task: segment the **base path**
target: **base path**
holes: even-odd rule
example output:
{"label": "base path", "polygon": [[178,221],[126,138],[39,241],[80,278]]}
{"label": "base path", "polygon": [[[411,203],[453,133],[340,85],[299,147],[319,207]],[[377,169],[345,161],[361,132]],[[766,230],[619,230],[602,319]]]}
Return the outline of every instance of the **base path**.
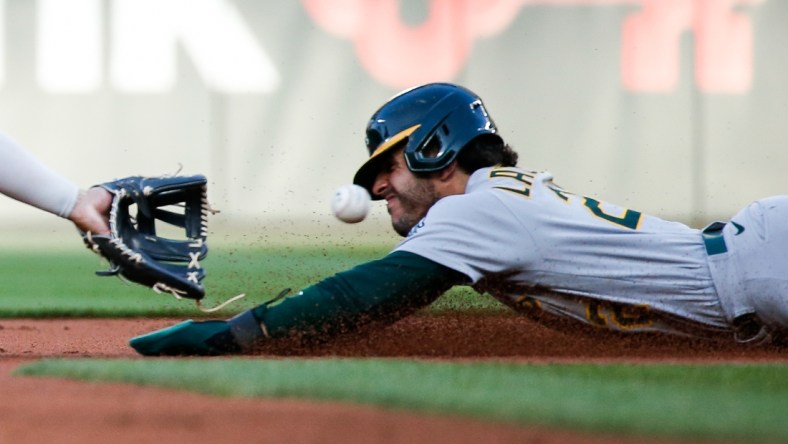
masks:
{"label": "base path", "polygon": [[[158,319],[0,319],[0,443],[78,443],[93,442],[134,443],[155,441],[173,443],[223,442],[358,443],[423,443],[446,442],[469,443],[575,442],[582,443],[624,442],[643,443],[666,441],[593,435],[544,428],[492,423],[447,416],[420,414],[339,403],[294,400],[228,399],[163,389],[111,383],[89,383],[48,378],[11,376],[17,366],[42,358],[67,357],[141,358],[127,344],[128,338],[173,324],[178,320]],[[453,314],[412,316],[369,336],[344,340],[319,348],[268,352],[301,356],[383,356],[457,360],[500,359],[527,362],[611,361],[704,362],[788,361],[787,350],[767,347],[745,348],[728,344],[653,336],[577,335],[556,332],[534,325],[520,316]]]}

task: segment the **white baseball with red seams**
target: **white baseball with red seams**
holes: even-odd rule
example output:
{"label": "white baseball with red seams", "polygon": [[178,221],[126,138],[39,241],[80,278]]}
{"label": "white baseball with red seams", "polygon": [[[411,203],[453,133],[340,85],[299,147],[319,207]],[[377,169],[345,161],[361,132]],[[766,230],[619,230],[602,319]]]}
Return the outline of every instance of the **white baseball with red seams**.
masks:
{"label": "white baseball with red seams", "polygon": [[347,223],[357,223],[363,220],[368,213],[371,199],[369,194],[366,189],[358,185],[352,184],[348,184],[339,187],[334,194],[331,205],[334,215],[340,220]]}

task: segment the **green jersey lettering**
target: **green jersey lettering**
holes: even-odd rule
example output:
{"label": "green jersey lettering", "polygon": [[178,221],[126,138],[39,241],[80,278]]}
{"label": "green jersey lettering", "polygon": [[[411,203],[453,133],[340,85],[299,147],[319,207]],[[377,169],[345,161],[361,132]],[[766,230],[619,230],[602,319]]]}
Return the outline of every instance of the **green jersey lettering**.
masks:
{"label": "green jersey lettering", "polygon": [[535,175],[535,173],[512,169],[495,168],[490,171],[489,178],[504,177],[513,179],[523,184],[522,188],[498,186],[494,187],[495,188],[516,193],[530,198],[531,189]]}

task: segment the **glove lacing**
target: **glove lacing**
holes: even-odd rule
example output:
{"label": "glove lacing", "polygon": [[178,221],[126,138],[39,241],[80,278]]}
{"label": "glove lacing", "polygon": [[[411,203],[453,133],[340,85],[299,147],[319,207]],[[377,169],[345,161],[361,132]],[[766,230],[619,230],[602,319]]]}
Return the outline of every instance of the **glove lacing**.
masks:
{"label": "glove lacing", "polygon": [[[216,306],[211,308],[207,308],[203,306],[201,300],[195,300],[195,304],[199,310],[205,313],[211,313],[220,310],[230,304],[245,297],[245,293],[242,293],[232,297]],[[179,300],[188,299],[183,297],[182,294],[185,294],[185,291],[179,290],[160,282],[158,282],[151,287],[156,293],[163,294],[167,293]]]}

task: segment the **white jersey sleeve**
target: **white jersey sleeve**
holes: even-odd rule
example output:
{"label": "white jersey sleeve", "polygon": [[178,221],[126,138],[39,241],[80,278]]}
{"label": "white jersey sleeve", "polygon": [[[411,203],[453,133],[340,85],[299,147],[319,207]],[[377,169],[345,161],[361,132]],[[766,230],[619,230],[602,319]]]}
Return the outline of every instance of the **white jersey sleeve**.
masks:
{"label": "white jersey sleeve", "polygon": [[79,191],[78,186],[42,163],[32,155],[6,136],[0,133],[0,192],[12,198],[62,217],[68,217],[75,206]]}
{"label": "white jersey sleeve", "polygon": [[430,209],[429,214],[413,228],[406,239],[397,246],[395,250],[408,251],[432,260],[466,275],[472,283],[476,283],[485,276],[510,270],[517,264],[531,263],[539,259],[538,244],[532,237],[531,229],[523,226],[520,220],[513,216],[494,193],[483,192],[445,197]]}

